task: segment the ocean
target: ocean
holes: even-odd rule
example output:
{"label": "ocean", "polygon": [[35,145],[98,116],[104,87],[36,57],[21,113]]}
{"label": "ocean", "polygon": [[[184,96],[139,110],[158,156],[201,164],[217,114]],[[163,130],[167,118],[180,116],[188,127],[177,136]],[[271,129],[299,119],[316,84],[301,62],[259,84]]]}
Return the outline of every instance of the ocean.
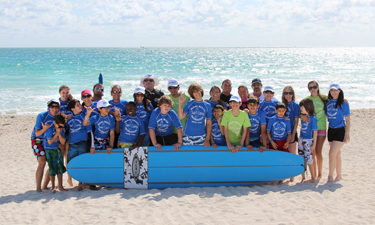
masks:
{"label": "ocean", "polygon": [[246,84],[251,90],[251,80],[259,77],[264,85],[273,85],[275,89],[275,97],[280,99],[283,88],[287,85],[291,85],[295,90],[298,101],[309,95],[307,83],[313,79],[319,82],[321,93],[328,94],[329,83],[335,82],[339,83],[352,108],[375,108],[375,103],[373,91],[375,90],[375,47],[342,47],[340,48],[0,48],[0,77],[1,81],[0,98],[0,114],[37,114],[46,110],[46,102],[50,99],[59,97],[59,87],[64,84],[69,86],[74,97],[80,99],[80,92],[84,89],[92,89],[93,85],[98,82],[99,73],[103,73],[105,90],[104,99],[111,100],[110,89],[111,85],[118,84],[123,88],[122,99],[133,100],[133,91],[139,84],[140,79],[147,73],[153,74],[160,79],[159,89],[168,94],[167,81],[171,78],[176,78],[180,83],[181,89],[184,93],[191,82],[199,82],[204,88],[205,98],[209,98],[209,89],[214,85],[221,86],[221,82],[225,79],[231,79],[233,88],[231,94],[237,94],[237,87],[241,84]]}

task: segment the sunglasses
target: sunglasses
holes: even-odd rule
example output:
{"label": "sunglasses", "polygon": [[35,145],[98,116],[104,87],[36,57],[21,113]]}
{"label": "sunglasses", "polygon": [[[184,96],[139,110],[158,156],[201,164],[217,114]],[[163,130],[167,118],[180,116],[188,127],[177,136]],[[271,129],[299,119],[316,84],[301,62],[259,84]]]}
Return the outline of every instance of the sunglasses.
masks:
{"label": "sunglasses", "polygon": [[54,109],[52,108],[58,109],[61,107],[58,105],[52,105],[48,107],[52,109]]}
{"label": "sunglasses", "polygon": [[60,126],[59,124],[58,128],[64,128],[64,126]]}
{"label": "sunglasses", "polygon": [[291,92],[284,92],[284,95],[289,95],[287,94],[292,95],[295,93]]}
{"label": "sunglasses", "polygon": [[136,93],[135,96],[136,97],[144,97],[144,94],[140,94]]}
{"label": "sunglasses", "polygon": [[275,93],[271,91],[265,91],[265,93],[270,94],[270,93],[273,94]]}
{"label": "sunglasses", "polygon": [[312,86],[307,88],[310,90],[319,88],[317,87],[319,86],[317,86]]}
{"label": "sunglasses", "polygon": [[83,94],[82,99],[91,98],[93,96],[89,95],[84,95]]}
{"label": "sunglasses", "polygon": [[171,86],[172,87],[168,87],[168,89],[177,89],[179,87],[175,87]]}
{"label": "sunglasses", "polygon": [[155,80],[149,79],[144,79],[144,82],[153,82]]}
{"label": "sunglasses", "polygon": [[105,107],[100,107],[100,109],[109,109],[111,107],[109,106]]}
{"label": "sunglasses", "polygon": [[120,94],[122,92],[120,91],[112,91],[113,94]]}
{"label": "sunglasses", "polygon": [[96,87],[95,90],[102,91],[104,91],[104,88],[100,88]]}

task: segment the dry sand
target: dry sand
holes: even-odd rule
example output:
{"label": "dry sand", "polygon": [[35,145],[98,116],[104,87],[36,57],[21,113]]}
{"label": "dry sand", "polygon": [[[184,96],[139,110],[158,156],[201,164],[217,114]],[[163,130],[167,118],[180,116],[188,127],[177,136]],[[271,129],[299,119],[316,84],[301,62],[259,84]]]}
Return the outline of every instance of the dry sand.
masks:
{"label": "dry sand", "polygon": [[314,184],[299,184],[300,176],[294,182],[281,185],[263,185],[247,187],[189,188],[183,189],[179,188],[162,190],[130,190],[120,189],[93,191],[86,189],[80,192],[74,189],[70,189],[64,175],[64,184],[70,191],[53,193],[49,190],[39,194],[35,192],[35,171],[37,163],[30,146],[30,135],[35,122],[36,116],[0,116],[1,183],[0,194],[0,224],[107,224],[111,223],[132,224],[247,224],[251,223],[268,224],[370,224],[375,223],[375,178],[373,174],[375,167],[372,159],[375,159],[374,142],[375,120],[375,109],[363,109],[361,110],[352,110],[351,121],[351,141],[342,148],[343,180],[338,182],[326,183],[326,179],[328,171],[328,143],[326,142],[323,151],[323,179]]}

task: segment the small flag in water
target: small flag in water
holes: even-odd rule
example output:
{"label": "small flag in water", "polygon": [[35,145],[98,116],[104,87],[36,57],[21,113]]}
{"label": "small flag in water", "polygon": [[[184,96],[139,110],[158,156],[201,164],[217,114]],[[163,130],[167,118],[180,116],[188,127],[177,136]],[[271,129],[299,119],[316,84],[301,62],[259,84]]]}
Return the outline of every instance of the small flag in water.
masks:
{"label": "small flag in water", "polygon": [[102,84],[103,84],[103,78],[102,73],[100,73],[99,78],[99,83]]}

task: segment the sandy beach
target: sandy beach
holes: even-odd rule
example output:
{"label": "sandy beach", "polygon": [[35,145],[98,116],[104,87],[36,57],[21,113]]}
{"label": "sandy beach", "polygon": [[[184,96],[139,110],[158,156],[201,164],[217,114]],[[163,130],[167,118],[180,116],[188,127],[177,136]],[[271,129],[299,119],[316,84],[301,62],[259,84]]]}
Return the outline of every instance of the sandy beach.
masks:
{"label": "sandy beach", "polygon": [[35,172],[37,163],[30,146],[30,136],[37,116],[22,116],[0,115],[1,180],[0,199],[0,224],[111,224],[248,224],[252,223],[263,224],[371,224],[375,223],[375,210],[374,195],[375,178],[373,174],[375,167],[371,160],[375,155],[374,146],[375,118],[375,109],[361,109],[351,111],[351,141],[342,148],[342,163],[343,181],[327,183],[329,146],[326,140],[323,152],[323,178],[314,184],[300,183],[301,177],[297,177],[293,183],[286,183],[282,185],[260,185],[248,187],[186,188],[180,188],[160,190],[142,190],[104,189],[97,191],[86,189],[78,191],[74,188],[69,187],[64,173],[64,186],[70,191],[53,193],[49,190],[39,194],[35,190]]}

